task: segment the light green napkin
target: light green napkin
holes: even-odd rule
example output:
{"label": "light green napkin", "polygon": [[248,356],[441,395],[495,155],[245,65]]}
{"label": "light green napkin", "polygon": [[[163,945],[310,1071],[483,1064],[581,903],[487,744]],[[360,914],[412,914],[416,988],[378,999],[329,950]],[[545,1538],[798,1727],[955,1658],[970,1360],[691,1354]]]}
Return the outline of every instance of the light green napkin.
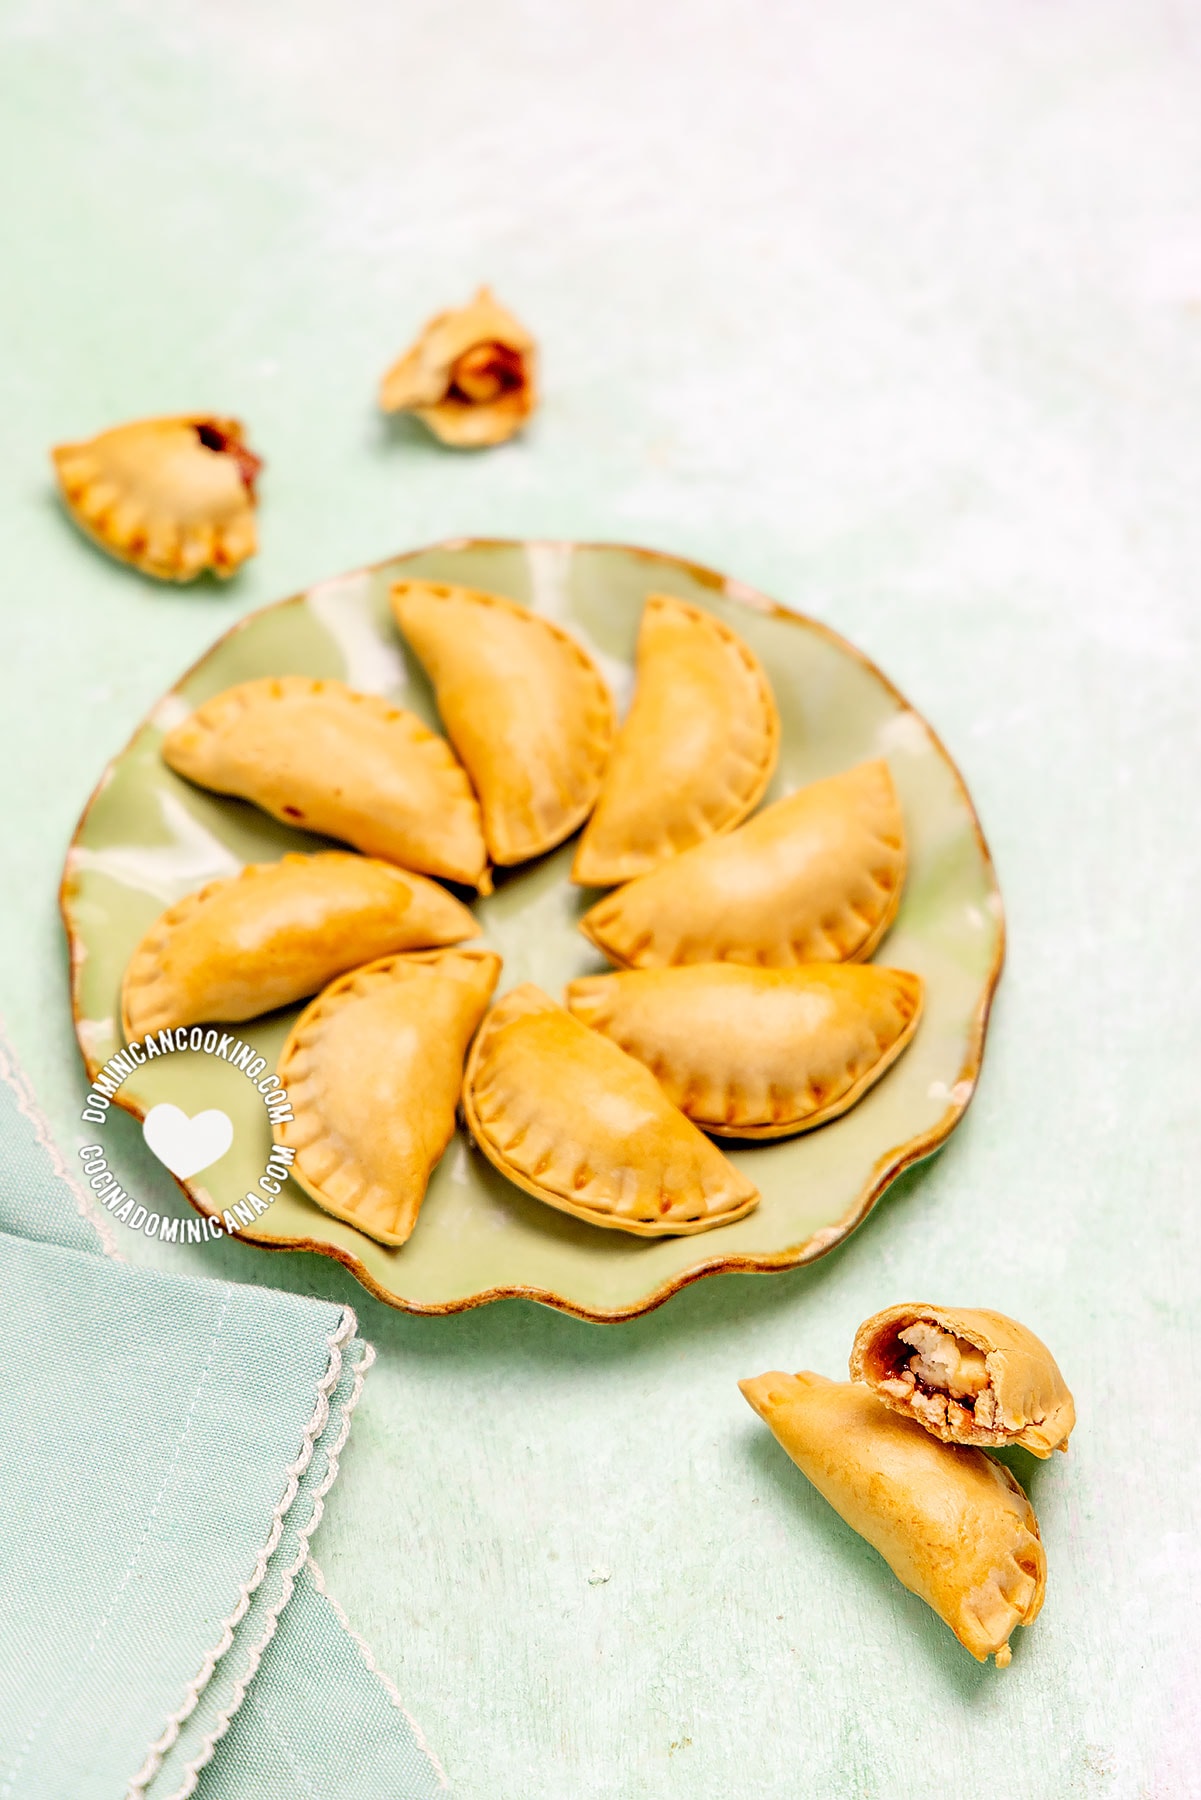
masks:
{"label": "light green napkin", "polygon": [[0,1043],[0,1800],[163,1800],[196,1792],[208,1800],[375,1800],[430,1800],[447,1785],[397,1698],[330,1602],[308,1552],[372,1353],[356,1335],[353,1311],[261,1288],[166,1275],[122,1264],[115,1228],[63,1166],[4,1040]]}

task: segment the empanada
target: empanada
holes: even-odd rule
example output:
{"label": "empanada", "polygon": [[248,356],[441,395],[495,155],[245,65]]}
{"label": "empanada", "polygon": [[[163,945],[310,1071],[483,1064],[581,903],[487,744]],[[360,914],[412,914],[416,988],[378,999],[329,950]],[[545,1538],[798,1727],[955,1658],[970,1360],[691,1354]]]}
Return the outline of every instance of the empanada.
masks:
{"label": "empanada", "polygon": [[141,420],[112,428],[87,441],[57,446],[51,454],[66,503],[79,526],[110,554],[161,580],[189,581],[208,569],[225,578],[256,551],[255,480],[263,463],[245,444],[243,427],[237,420],[200,415]]}
{"label": "empanada", "polygon": [[494,863],[508,865],[530,860],[555,846],[576,829],[593,807],[615,728],[612,699],[597,667],[577,640],[551,621],[507,599],[463,587],[405,580],[392,588],[392,606],[397,622],[431,679],[445,728],[473,783],[482,808],[484,836]]}
{"label": "empanada", "polygon": [[385,373],[379,391],[380,406],[385,412],[412,411],[441,441],[455,447],[488,447],[508,440],[523,426],[537,404],[535,341],[515,317],[499,304],[485,286],[466,307],[442,312],[428,322],[414,345]]}
{"label": "empanada", "polygon": [[333,852],[313,855],[290,854],[275,862],[249,865],[234,878],[216,880],[174,904],[156,920],[133,953],[122,985],[123,1023],[127,1041],[163,1029],[201,1022],[246,1020],[311,995],[343,972],[393,953],[452,944],[474,936],[478,929],[470,912],[438,884],[387,863],[347,853]]}
{"label": "empanada", "polygon": [[1016,1443],[1045,1459],[1057,1447],[1065,1451],[1075,1420],[1074,1402],[1055,1361],[1043,1343],[1023,1325],[994,1311],[905,1304],[886,1309],[866,1321],[857,1331],[850,1359],[851,1379],[865,1383],[888,1408],[915,1419],[943,1442],[998,1447]]}
{"label": "empanada", "polygon": [[429,730],[418,717],[375,695],[358,692],[338,681],[291,675],[250,680],[213,696],[166,736],[161,752],[172,769],[204,787],[249,800],[282,821],[347,842],[366,853],[417,871],[488,890],[487,863],[478,804],[465,774],[444,740]]}
{"label": "empanada", "polygon": [[651,1069],[670,1099],[705,1130],[719,1135],[766,1139],[787,1136],[823,1123],[852,1107],[903,1051],[915,1031],[922,1002],[922,982],[916,974],[869,965],[812,965],[791,969],[758,969],[728,962],[622,972],[576,979],[565,990],[569,1011]]}
{"label": "empanada", "polygon": [[779,717],[765,672],[747,645],[721,620],[698,607],[666,595],[650,595],[642,617],[637,646],[637,682],[630,710],[618,733],[594,810],[582,835],[571,875],[579,885],[607,886],[630,880],[694,845],[733,828],[751,813],[762,797],[774,769],[779,745]]}
{"label": "empanada", "polygon": [[275,1139],[297,1152],[290,1171],[319,1206],[387,1246],[403,1245],[413,1230],[431,1174],[451,1139],[465,1053],[499,977],[501,958],[482,949],[451,949],[384,958],[337,979],[304,1010],[285,1043],[277,1071],[291,1102],[295,1118],[274,1125]]}
{"label": "empanada", "polygon": [[1030,1625],[1043,1605],[1047,1566],[1035,1515],[1024,1492],[1006,1468],[978,1450],[941,1444],[914,1421],[891,1414],[861,1383],[834,1383],[817,1374],[772,1372],[740,1383],[741,1390],[796,1464],[845,1521],[881,1554],[901,1582],[931,1607],[979,1662],[994,1654],[998,1668],[1012,1660],[1008,1639],[1017,1624]]}
{"label": "empanada", "polygon": [[890,772],[884,761],[873,761],[800,789],[768,807],[729,834],[701,844],[603,898],[582,917],[580,929],[619,967],[656,967],[684,963],[727,961],[767,967],[867,959],[883,936],[898,910],[906,863],[903,819]]}
{"label": "empanada", "polygon": [[758,1203],[758,1191],[669,1101],[648,1071],[606,1039],[590,1031],[530,983],[507,993],[487,1017],[469,1059],[462,1100],[469,1131],[488,1159],[514,1183],[551,1206],[594,1224],[645,1236],[693,1234],[744,1216]]}

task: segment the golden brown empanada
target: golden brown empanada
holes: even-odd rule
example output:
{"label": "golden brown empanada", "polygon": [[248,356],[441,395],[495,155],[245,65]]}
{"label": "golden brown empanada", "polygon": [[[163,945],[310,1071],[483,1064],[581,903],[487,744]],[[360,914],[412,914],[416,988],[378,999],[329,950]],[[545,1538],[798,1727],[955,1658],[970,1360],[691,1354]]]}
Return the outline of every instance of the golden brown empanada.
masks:
{"label": "golden brown empanada", "polygon": [[998,1447],[1017,1443],[1044,1459],[1057,1447],[1065,1451],[1075,1420],[1074,1401],[1049,1350],[1029,1329],[1000,1313],[977,1309],[943,1308],[922,1304],[891,1306],[866,1321],[857,1331],[850,1359],[851,1379],[866,1383],[885,1405],[916,1420],[943,1442]]}
{"label": "golden brown empanada", "polygon": [[729,830],[746,818],[762,798],[776,764],[780,721],[766,674],[746,643],[720,619],[698,607],[666,595],[650,595],[643,613],[637,648],[637,683],[629,712],[617,736],[594,811],[582,835],[571,875],[579,885],[607,886],[630,880],[694,845]]}
{"label": "golden brown empanada", "polygon": [[611,745],[614,723],[612,699],[596,665],[573,636],[542,616],[507,599],[468,588],[405,580],[391,589],[396,621],[432,680],[442,720],[479,796],[488,851],[497,864],[512,865],[543,854],[573,832],[592,808]]}
{"label": "golden brown empanada", "polygon": [[478,934],[472,914],[438,884],[387,863],[347,853],[333,852],[313,855],[288,854],[277,862],[249,865],[233,878],[216,880],[174,904],[156,920],[133,953],[122,985],[123,1023],[127,1041],[163,1029],[210,1021],[241,1021],[290,1004],[316,992],[341,973],[393,953],[453,944]]}
{"label": "golden brown empanada", "polygon": [[911,973],[869,965],[808,965],[793,969],[757,969],[729,962],[621,972],[577,979],[565,989],[569,1011],[649,1067],[671,1100],[697,1124],[716,1135],[769,1139],[794,1134],[830,1120],[854,1105],[905,1049],[916,1028],[922,1001],[922,980]]}
{"label": "golden brown empanada", "polygon": [[902,814],[887,763],[875,760],[797,790],[726,835],[701,844],[603,898],[582,917],[580,929],[618,966],[643,968],[686,963],[727,961],[768,968],[868,958],[895,917],[904,879],[906,856]]}
{"label": "golden brown empanada", "polygon": [[237,420],[200,415],[141,420],[112,428],[87,441],[57,446],[51,454],[66,503],[78,525],[110,554],[161,580],[189,581],[208,569],[225,578],[256,551],[255,480],[263,463],[245,444],[243,427]]}
{"label": "golden brown empanada", "polygon": [[509,1180],[550,1205],[594,1224],[645,1236],[693,1234],[744,1216],[758,1203],[758,1191],[669,1101],[648,1071],[606,1039],[586,1029],[536,987],[528,983],[506,994],[485,1020],[468,1063],[462,1098],[468,1127],[483,1153]]}
{"label": "golden brown empanada", "polygon": [[295,1118],[274,1125],[275,1139],[296,1151],[291,1172],[320,1207],[388,1246],[403,1245],[413,1230],[431,1174],[451,1139],[465,1053],[499,977],[501,958],[482,949],[452,949],[385,958],[341,976],[302,1012],[285,1044],[277,1070],[291,1102]]}
{"label": "golden brown empanada", "polygon": [[466,776],[447,744],[414,715],[375,695],[358,692],[338,681],[287,675],[247,681],[213,696],[166,736],[161,753],[174,770],[206,788],[247,799],[280,820],[350,843],[365,853],[425,873],[488,890],[487,863],[478,805]]}
{"label": "golden brown empanada", "polygon": [[931,1607],[979,1662],[994,1654],[998,1668],[1012,1660],[1008,1640],[1016,1624],[1030,1625],[1043,1605],[1047,1566],[1035,1515],[1024,1492],[1006,1468],[978,1450],[941,1444],[912,1420],[888,1412],[861,1383],[834,1383],[817,1374],[772,1372],[740,1383],[741,1390],[796,1464],[845,1521],[881,1554],[901,1582]]}
{"label": "golden brown empanada", "polygon": [[379,403],[385,412],[412,411],[442,442],[457,447],[478,448],[502,443],[521,429],[537,404],[535,340],[495,298],[485,286],[466,307],[442,312],[428,322],[414,345],[388,370],[380,385]]}

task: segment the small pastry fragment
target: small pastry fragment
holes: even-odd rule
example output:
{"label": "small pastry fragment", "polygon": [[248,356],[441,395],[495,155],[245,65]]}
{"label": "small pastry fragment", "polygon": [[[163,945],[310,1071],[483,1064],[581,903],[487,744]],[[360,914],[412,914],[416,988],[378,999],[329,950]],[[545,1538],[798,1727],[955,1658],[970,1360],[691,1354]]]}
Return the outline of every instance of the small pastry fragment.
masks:
{"label": "small pastry fragment", "polygon": [[243,1021],[310,996],[345,971],[394,953],[454,944],[477,935],[472,913],[438,884],[384,862],[343,852],[290,854],[275,862],[249,865],[233,878],[215,880],[171,906],[152,925],[135,950],[126,971],[122,992],[123,1024],[127,1042],[164,1029],[212,1021]]}
{"label": "small pastry fragment", "polygon": [[878,759],[802,788],[767,807],[732,832],[697,845],[598,901],[582,918],[579,929],[618,966],[636,969],[719,960],[772,968],[869,958],[896,915],[905,874],[906,850],[902,814],[888,764]]}
{"label": "small pastry fragment", "polygon": [[1066,1451],[1075,1420],[1074,1400],[1049,1350],[1028,1328],[998,1312],[979,1309],[942,1308],[923,1304],[903,1304],[886,1309],[864,1322],[856,1333],[850,1360],[851,1379],[865,1383],[888,1408],[914,1419],[943,1442],[994,1447],[1018,1444],[1044,1459],[1056,1448]]}
{"label": "small pastry fragment", "polygon": [[112,428],[86,441],[54,447],[51,455],[66,504],[77,524],[109,554],[160,580],[186,582],[209,570],[224,579],[256,552],[255,481],[263,462],[247,448],[243,425],[235,419],[192,415],[141,420]]}
{"label": "small pastry fragment", "polygon": [[443,442],[457,448],[477,448],[501,444],[519,431],[537,405],[535,340],[484,286],[466,307],[444,311],[429,321],[412,347],[387,371],[380,384],[379,403],[384,412],[412,411]]}
{"label": "small pastry fragment", "polygon": [[277,1067],[295,1116],[273,1126],[276,1141],[295,1150],[291,1173],[320,1207],[389,1247],[402,1245],[412,1233],[431,1175],[452,1136],[464,1056],[498,980],[502,959],[482,949],[451,949],[384,958],[338,978],[304,1010],[287,1039]]}
{"label": "small pastry fragment", "polygon": [[889,1412],[862,1383],[835,1383],[813,1372],[771,1372],[739,1384],[744,1395],[800,1469],[849,1526],[878,1551],[901,1582],[930,1606],[979,1662],[993,1655],[999,1668],[1011,1662],[1009,1639],[1016,1625],[1030,1625],[1043,1605],[1047,1563],[1035,1514],[1023,1490],[1005,1467],[979,1450],[941,1444],[914,1421]]}
{"label": "small pastry fragment", "polygon": [[413,714],[376,695],[359,692],[336,680],[284,675],[247,681],[213,696],[166,736],[161,751],[170,768],[205,788],[246,799],[283,822],[350,843],[364,853],[430,875],[488,890],[487,863],[478,804],[465,774],[446,743]]}
{"label": "small pastry fragment", "polygon": [[592,810],[615,730],[613,702],[599,670],[582,645],[560,626],[509,599],[468,588],[421,581],[401,581],[392,588],[392,608],[399,627],[430,678],[446,731],[479,796],[489,854],[497,865],[511,865],[539,856],[569,836]]}
{"label": "small pastry fragment", "polygon": [[758,1191],[668,1100],[649,1072],[614,1044],[587,1029],[531,983],[508,992],[487,1017],[471,1053],[464,1082],[463,1103],[468,1129],[488,1160],[512,1182],[549,1205],[588,1222],[642,1236],[691,1235],[745,1216],[759,1201]]}
{"label": "small pastry fragment", "polygon": [[774,770],[779,744],[779,718],[771,688],[757,658],[732,628],[701,608],[666,595],[650,595],[643,614],[637,645],[637,683],[629,712],[618,733],[594,811],[581,837],[571,877],[579,885],[610,886],[643,874],[669,858],[741,823],[759,803]]}
{"label": "small pastry fragment", "polygon": [[569,1011],[651,1069],[672,1102],[705,1131],[718,1135],[763,1139],[781,1138],[821,1125],[851,1108],[904,1051],[916,1030],[922,1002],[922,982],[916,974],[869,965],[809,965],[792,969],[749,968],[733,962],[619,972],[576,979],[565,990]]}

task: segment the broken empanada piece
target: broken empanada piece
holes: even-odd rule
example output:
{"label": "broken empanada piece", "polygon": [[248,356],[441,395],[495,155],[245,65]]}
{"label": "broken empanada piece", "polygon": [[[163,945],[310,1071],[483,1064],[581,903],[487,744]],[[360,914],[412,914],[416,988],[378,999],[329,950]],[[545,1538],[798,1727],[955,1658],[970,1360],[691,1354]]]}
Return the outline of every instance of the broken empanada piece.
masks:
{"label": "broken empanada piece", "polygon": [[481,949],[455,949],[384,958],[343,976],[323,991],[299,1017],[280,1054],[278,1074],[291,1102],[295,1118],[274,1125],[275,1140],[296,1150],[291,1173],[320,1207],[388,1246],[403,1245],[413,1230],[430,1176],[451,1139],[465,1053],[499,977],[501,957]]}
{"label": "broken empanada piece", "polygon": [[802,788],[771,805],[732,832],[698,845],[605,897],[584,915],[579,927],[616,965],[637,968],[720,961],[783,969],[804,963],[867,959],[882,938],[898,909],[906,864],[904,825],[889,766],[879,759]]}
{"label": "broken empanada piece", "polygon": [[772,691],[760,663],[740,637],[712,613],[667,595],[650,595],[642,617],[637,646],[637,682],[630,710],[618,733],[595,808],[580,840],[571,876],[578,885],[610,886],[642,875],[670,857],[738,825],[760,802],[774,769],[779,745],[779,719]]}
{"label": "broken empanada piece", "polygon": [[64,498],[77,524],[108,553],[149,575],[167,581],[187,582],[208,570],[226,578],[256,551],[255,480],[263,463],[245,444],[243,427],[237,420],[198,415],[142,420],[112,428],[87,441],[57,446],[51,453]]}
{"label": "broken empanada piece", "polygon": [[452,744],[470,776],[482,808],[484,836],[494,863],[512,866],[553,848],[579,826],[594,804],[612,741],[614,718],[612,698],[594,662],[576,638],[541,615],[506,598],[468,588],[421,581],[402,581],[392,586],[392,608],[400,628],[433,683],[438,708]]}
{"label": "broken empanada piece", "polygon": [[861,1383],[834,1383],[817,1374],[772,1372],[740,1383],[741,1391],[803,1473],[846,1522],[880,1553],[901,1582],[931,1607],[979,1662],[994,1654],[998,1668],[1011,1662],[1009,1638],[1017,1624],[1030,1625],[1043,1605],[1047,1563],[1033,1508],[1011,1473],[980,1450],[942,1445],[913,1420],[891,1414]]}
{"label": "broken empanada piece", "polygon": [[915,1420],[944,1442],[996,1448],[1016,1443],[1044,1459],[1057,1447],[1065,1452],[1076,1415],[1072,1396],[1048,1348],[1026,1327],[995,1311],[906,1304],[891,1307],[867,1320],[857,1331],[849,1363],[852,1380],[866,1383],[886,1406]]}
{"label": "broken empanada piece", "polygon": [[123,1024],[127,1042],[164,1029],[211,1021],[243,1021],[312,995],[341,973],[393,953],[449,945],[477,935],[476,922],[465,907],[436,883],[384,862],[339,851],[312,855],[290,854],[275,862],[249,865],[233,878],[216,880],[174,904],[156,920],[132,954],[122,987]]}
{"label": "broken empanada piece", "polygon": [[388,370],[381,383],[378,401],[385,412],[412,411],[443,443],[460,448],[486,447],[502,443],[519,431],[537,405],[535,340],[497,300],[485,286],[466,307],[442,312],[428,322],[414,345]]}
{"label": "broken empanada piece", "polygon": [[647,1069],[606,1039],[590,1031],[530,983],[507,993],[487,1017],[469,1059],[462,1100],[469,1131],[485,1155],[509,1180],[551,1206],[596,1225],[648,1236],[693,1234],[741,1218],[759,1202],[758,1190],[671,1104]]}
{"label": "broken empanada piece", "polygon": [[171,769],[204,787],[249,800],[279,820],[350,843],[362,852],[431,875],[488,890],[487,861],[477,800],[449,746],[417,717],[378,696],[359,692],[338,681],[285,675],[248,681],[213,696],[166,736],[161,751]]}
{"label": "broken empanada piece", "polygon": [[824,1123],[851,1108],[906,1048],[916,1028],[922,1001],[922,980],[909,972],[868,965],[810,965],[793,969],[748,968],[731,962],[630,971],[580,978],[567,985],[565,1002],[572,1013],[651,1069],[672,1102],[705,1131],[718,1135],[764,1139],[785,1137]]}

